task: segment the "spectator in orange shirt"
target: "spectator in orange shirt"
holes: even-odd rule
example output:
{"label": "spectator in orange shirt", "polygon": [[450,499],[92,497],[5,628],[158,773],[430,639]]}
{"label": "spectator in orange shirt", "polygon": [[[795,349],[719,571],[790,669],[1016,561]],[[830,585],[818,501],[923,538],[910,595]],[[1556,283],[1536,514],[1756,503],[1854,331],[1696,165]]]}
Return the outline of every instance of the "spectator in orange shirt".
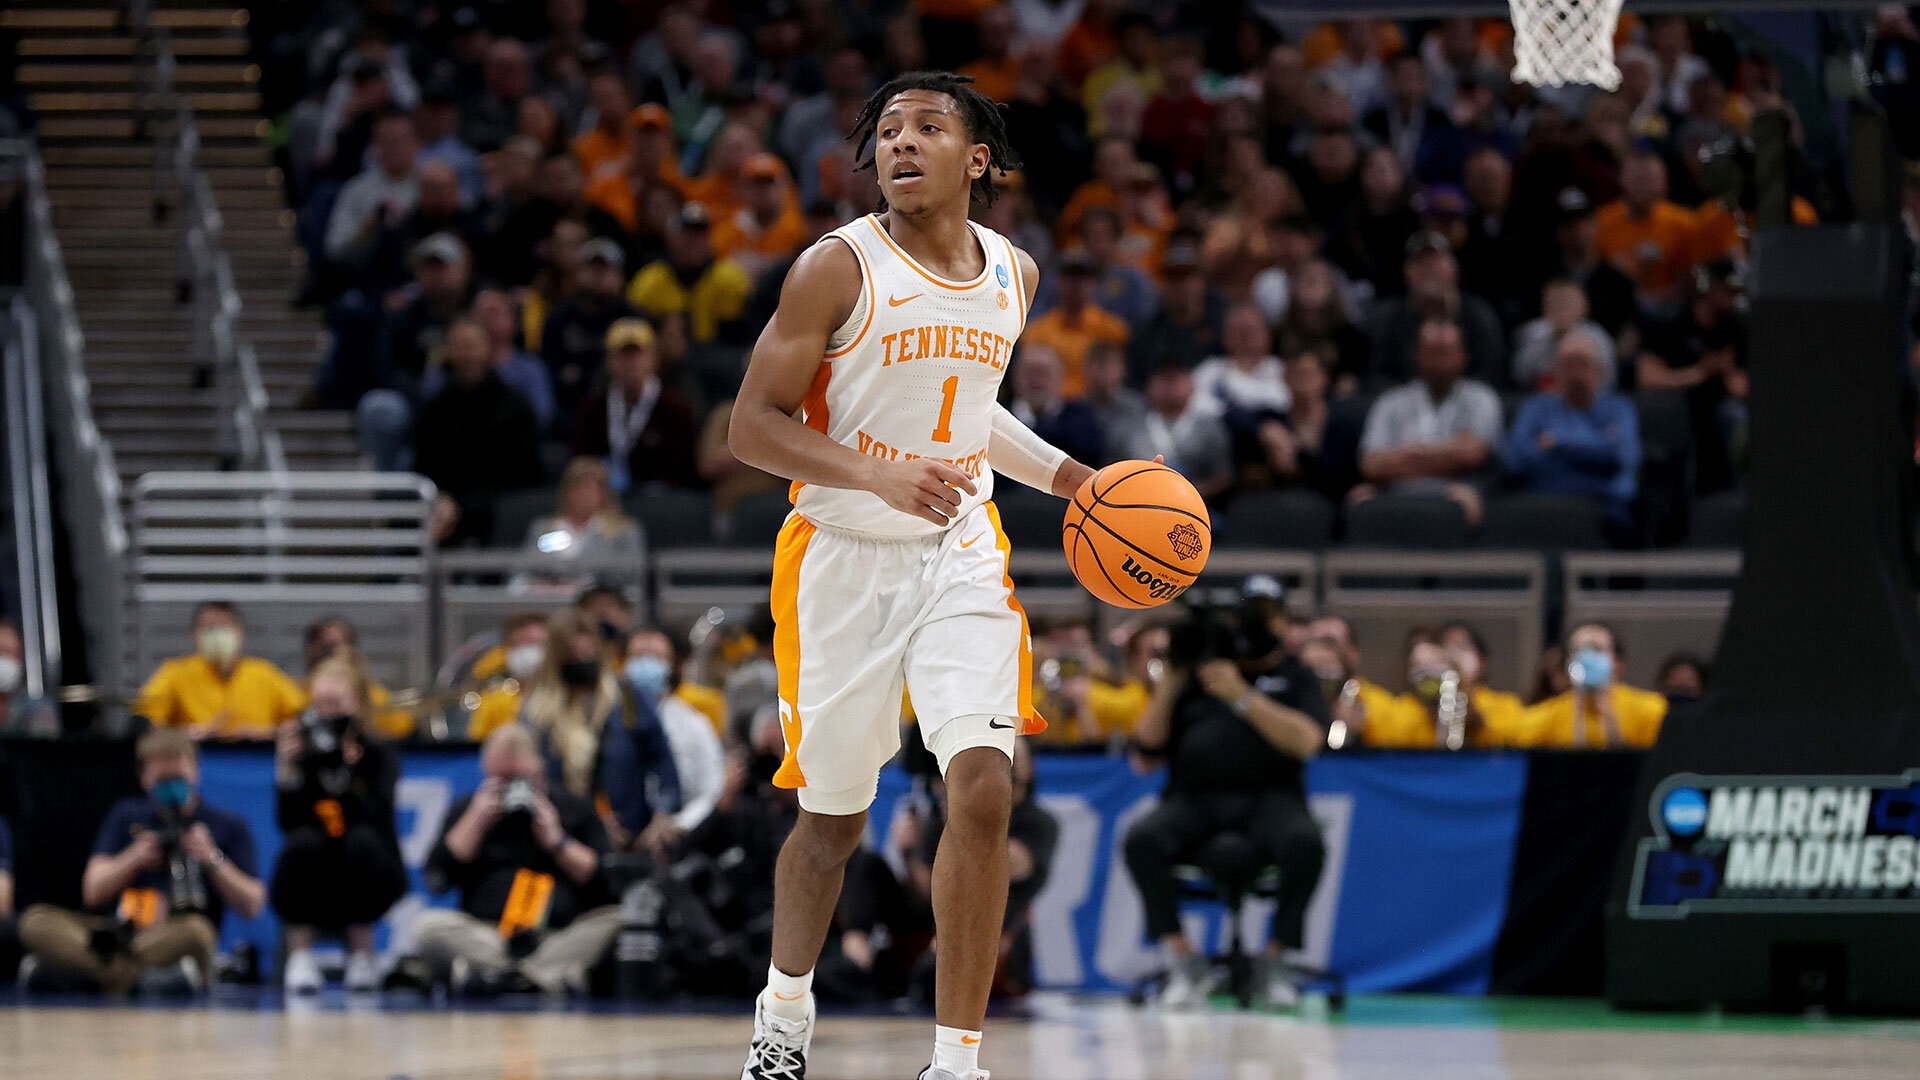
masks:
{"label": "spectator in orange shirt", "polygon": [[718,254],[734,259],[752,278],[789,258],[806,239],[807,229],[784,163],[774,154],[763,152],[752,156],[742,170],[746,202],[730,216],[715,223],[713,245]]}
{"label": "spectator in orange shirt", "polygon": [[585,188],[585,197],[588,202],[612,215],[629,231],[638,229],[646,192],[653,187],[663,185],[681,194],[688,184],[675,163],[671,116],[663,106],[651,103],[639,106],[631,115],[631,130],[626,158],[602,170]]}
{"label": "spectator in orange shirt", "polygon": [[1116,29],[1117,20],[1127,9],[1127,0],[1089,0],[1080,18],[1061,41],[1058,56],[1060,72],[1072,87],[1077,90],[1091,72],[1119,53],[1119,41]]}
{"label": "spectator in orange shirt", "polygon": [[1015,30],[1013,14],[1005,5],[995,4],[979,14],[977,25],[979,58],[959,68],[957,73],[973,78],[976,89],[993,101],[1003,103],[1011,99],[1020,71],[1020,62],[1012,48]]}
{"label": "spectator in orange shirt", "polygon": [[1131,337],[1126,322],[1093,303],[1096,270],[1090,258],[1083,251],[1073,250],[1065,253],[1059,262],[1060,280],[1057,304],[1044,315],[1030,323],[1023,338],[1025,343],[1050,347],[1060,358],[1064,368],[1063,393],[1066,398],[1078,398],[1086,392],[1086,356],[1096,343],[1108,343],[1124,347]]}
{"label": "spectator in orange shirt", "polygon": [[583,174],[591,181],[604,167],[617,166],[629,156],[632,137],[632,125],[629,115],[632,109],[624,80],[617,71],[607,70],[593,76],[588,85],[589,99],[595,114],[595,123],[572,140],[571,149],[580,163]]}
{"label": "spectator in orange shirt", "polygon": [[1692,266],[1694,214],[1666,199],[1668,182],[1664,162],[1655,153],[1637,152],[1629,156],[1622,171],[1622,196],[1598,211],[1596,244],[1599,252],[1635,282],[1642,307],[1653,308],[1668,306],[1679,297],[1678,287]]}
{"label": "spectator in orange shirt", "polygon": [[760,139],[752,128],[742,124],[730,124],[715,139],[706,171],[685,186],[686,201],[702,203],[715,221],[729,220],[744,202],[743,171],[748,161],[761,151]]}
{"label": "spectator in orange shirt", "polygon": [[1134,174],[1138,162],[1132,141],[1120,136],[1108,136],[1100,141],[1095,151],[1094,176],[1076,189],[1061,212],[1056,223],[1056,233],[1063,244],[1078,234],[1080,217],[1088,209],[1098,206],[1120,211],[1122,205],[1121,192]]}
{"label": "spectator in orange shirt", "polygon": [[1136,162],[1129,171],[1125,187],[1121,190],[1119,212],[1122,230],[1120,256],[1153,277],[1158,278],[1169,235],[1175,223],[1167,194],[1157,169],[1145,162]]}
{"label": "spectator in orange shirt", "polygon": [[[1720,199],[1704,202],[1695,212],[1691,262],[1695,265],[1706,265],[1723,258],[1744,262],[1748,256],[1747,240],[1741,235],[1741,220]],[[1811,225],[1819,223],[1818,213],[1808,201],[1795,195],[1790,204],[1791,221],[1796,225]],[[1745,208],[1745,224],[1750,233],[1757,225],[1751,208]]]}

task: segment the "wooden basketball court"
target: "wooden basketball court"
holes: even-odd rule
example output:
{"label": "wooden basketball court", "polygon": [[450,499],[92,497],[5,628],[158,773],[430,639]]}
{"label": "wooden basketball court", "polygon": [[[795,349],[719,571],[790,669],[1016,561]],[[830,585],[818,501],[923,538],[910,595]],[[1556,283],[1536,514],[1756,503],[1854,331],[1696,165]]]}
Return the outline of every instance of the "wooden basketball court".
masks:
{"label": "wooden basketball court", "polygon": [[[1333,1019],[1310,1006],[1301,1017],[1229,1012],[1169,1016],[1112,1001],[1042,997],[1018,1016],[991,1020],[984,1064],[997,1080],[1379,1080],[1404,1077],[1482,1080],[1675,1077],[1690,1080],[1796,1080],[1806,1078],[1905,1080],[1920,1074],[1920,1024],[1617,1015],[1592,1002],[1510,1002],[1432,998],[1359,998]],[[0,1006],[0,1075],[12,1080],[257,1080],[470,1080],[736,1080],[750,1024],[744,1015],[549,1010],[446,1011],[331,996],[286,1007],[270,994],[222,996],[220,1007]],[[931,1025],[923,1018],[830,1016],[823,1019],[810,1070],[814,1080],[912,1080],[927,1060]]]}

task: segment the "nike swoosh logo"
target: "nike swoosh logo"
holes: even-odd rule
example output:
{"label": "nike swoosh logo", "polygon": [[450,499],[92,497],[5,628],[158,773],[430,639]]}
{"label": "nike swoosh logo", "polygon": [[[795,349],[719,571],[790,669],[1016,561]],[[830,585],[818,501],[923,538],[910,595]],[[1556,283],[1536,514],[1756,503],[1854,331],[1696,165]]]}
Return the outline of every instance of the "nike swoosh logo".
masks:
{"label": "nike swoosh logo", "polygon": [[925,294],[917,293],[904,298],[897,298],[891,295],[889,297],[889,304],[893,307],[897,307],[905,304]]}
{"label": "nike swoosh logo", "polygon": [[960,548],[967,548],[971,546],[985,535],[984,531],[976,535],[972,538],[959,544]]}
{"label": "nike swoosh logo", "polygon": [[965,1045],[974,1045],[982,1042],[982,1037],[973,1037],[962,1035],[961,1042]]}
{"label": "nike swoosh logo", "polygon": [[988,726],[993,729],[1000,730],[1011,730],[1014,726],[1010,723],[1003,723],[990,719]]}
{"label": "nike swoosh logo", "polygon": [[788,1002],[797,1001],[804,997],[804,993],[791,996],[783,995],[775,991],[773,995],[779,1000]]}

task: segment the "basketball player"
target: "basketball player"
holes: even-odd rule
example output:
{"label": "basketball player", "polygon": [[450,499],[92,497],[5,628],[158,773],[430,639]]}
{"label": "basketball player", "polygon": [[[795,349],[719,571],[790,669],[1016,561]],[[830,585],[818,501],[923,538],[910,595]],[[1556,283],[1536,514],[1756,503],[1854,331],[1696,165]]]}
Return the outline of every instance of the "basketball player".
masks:
{"label": "basketball player", "polygon": [[937,967],[935,1052],[920,1080],[987,1080],[977,1063],[1006,900],[1014,738],[1046,727],[1031,705],[1030,632],[1006,571],[1009,546],[991,502],[992,470],[1067,498],[1092,471],[1038,438],[995,401],[1039,275],[1031,256],[969,218],[970,204],[995,198],[990,170],[1017,168],[997,107],[960,76],[917,72],[895,79],[868,100],[850,137],[878,175],[884,209],[833,231],[801,256],[786,279],[777,311],[756,345],[731,418],[730,447],[741,461],[792,479],[794,509],[777,539],[772,594],[785,758],[773,782],[797,790],[802,812],[778,860],[772,966],[756,1007],[754,1040],[741,1080],[803,1080],[815,1016],[811,975],[840,895],[845,864],[860,841],[881,768],[897,751],[903,684],[946,782],[950,810],[934,868]]}

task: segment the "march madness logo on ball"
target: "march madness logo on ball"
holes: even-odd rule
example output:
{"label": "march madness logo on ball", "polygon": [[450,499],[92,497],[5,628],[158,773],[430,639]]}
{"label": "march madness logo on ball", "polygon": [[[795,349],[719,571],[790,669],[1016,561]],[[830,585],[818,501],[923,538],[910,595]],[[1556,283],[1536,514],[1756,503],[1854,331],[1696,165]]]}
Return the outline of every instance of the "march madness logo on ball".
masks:
{"label": "march madness logo on ball", "polygon": [[1190,524],[1180,523],[1166,535],[1175,553],[1183,560],[1191,560],[1200,554],[1202,547],[1202,538],[1196,528]]}

